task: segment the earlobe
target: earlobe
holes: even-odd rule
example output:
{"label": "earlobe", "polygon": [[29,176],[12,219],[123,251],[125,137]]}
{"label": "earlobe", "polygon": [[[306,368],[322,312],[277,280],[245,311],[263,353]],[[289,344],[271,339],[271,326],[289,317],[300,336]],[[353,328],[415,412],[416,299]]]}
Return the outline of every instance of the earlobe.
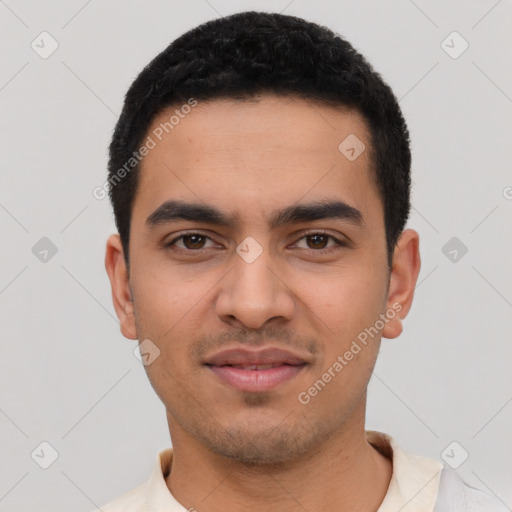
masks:
{"label": "earlobe", "polygon": [[120,323],[120,328],[123,335],[129,339],[137,339],[135,322],[134,309],[127,271],[124,256],[122,244],[118,234],[114,234],[107,239],[105,258],[105,266],[111,285],[113,304]]}
{"label": "earlobe", "polygon": [[[407,229],[402,232],[394,251],[386,309],[391,313],[387,315],[390,319],[383,329],[382,336],[391,339],[398,337],[402,332],[403,328],[402,321],[407,315],[412,305],[414,293],[421,265],[419,249],[419,235],[415,230]],[[394,314],[391,319],[392,311]]]}
{"label": "earlobe", "polygon": [[394,317],[390,319],[383,329],[382,333],[382,337],[389,339],[393,339],[399,337],[403,330],[402,318],[401,313],[397,312]]}

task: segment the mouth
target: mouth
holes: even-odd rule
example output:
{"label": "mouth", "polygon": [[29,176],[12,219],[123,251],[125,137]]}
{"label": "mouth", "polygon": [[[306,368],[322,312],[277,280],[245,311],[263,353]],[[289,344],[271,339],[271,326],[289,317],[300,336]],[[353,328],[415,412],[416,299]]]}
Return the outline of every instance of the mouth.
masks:
{"label": "mouth", "polygon": [[235,389],[246,392],[259,392],[271,390],[291,380],[304,370],[309,363],[301,356],[279,349],[268,348],[263,350],[251,351],[244,349],[233,349],[223,351],[208,359],[205,365],[217,378]]}

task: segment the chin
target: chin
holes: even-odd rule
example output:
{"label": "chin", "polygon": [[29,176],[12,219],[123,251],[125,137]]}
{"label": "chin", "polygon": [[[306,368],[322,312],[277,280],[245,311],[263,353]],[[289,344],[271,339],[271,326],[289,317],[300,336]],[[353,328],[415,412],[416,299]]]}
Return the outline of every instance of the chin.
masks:
{"label": "chin", "polygon": [[250,421],[245,426],[232,426],[228,429],[207,434],[203,431],[201,437],[204,445],[211,451],[221,456],[235,460],[247,466],[281,466],[299,459],[303,460],[317,451],[318,446],[333,433],[318,425],[284,425],[282,420],[276,425],[270,425],[266,428],[253,417],[254,423]]}

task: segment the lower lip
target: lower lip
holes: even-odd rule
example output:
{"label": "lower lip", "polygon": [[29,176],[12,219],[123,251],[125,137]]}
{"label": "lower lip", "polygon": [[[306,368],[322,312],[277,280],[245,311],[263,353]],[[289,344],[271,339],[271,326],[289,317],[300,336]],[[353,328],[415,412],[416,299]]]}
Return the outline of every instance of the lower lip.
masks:
{"label": "lower lip", "polygon": [[264,370],[247,370],[226,366],[208,366],[220,378],[238,390],[249,392],[258,392],[270,390],[285,382],[290,380],[298,374],[306,365],[285,365]]}

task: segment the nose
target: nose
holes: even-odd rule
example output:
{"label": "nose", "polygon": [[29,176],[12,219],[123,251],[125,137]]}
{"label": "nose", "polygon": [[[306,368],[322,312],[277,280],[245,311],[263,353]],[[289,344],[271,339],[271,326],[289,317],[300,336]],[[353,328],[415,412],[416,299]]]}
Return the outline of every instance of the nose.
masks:
{"label": "nose", "polygon": [[247,328],[254,329],[260,329],[271,320],[279,319],[283,321],[292,319],[295,308],[295,303],[293,299],[293,293],[288,284],[272,263],[269,251],[265,250],[254,261],[246,260],[238,254],[234,255],[234,267],[222,282],[222,286],[216,302],[216,313],[222,321],[235,325],[240,323]]}

